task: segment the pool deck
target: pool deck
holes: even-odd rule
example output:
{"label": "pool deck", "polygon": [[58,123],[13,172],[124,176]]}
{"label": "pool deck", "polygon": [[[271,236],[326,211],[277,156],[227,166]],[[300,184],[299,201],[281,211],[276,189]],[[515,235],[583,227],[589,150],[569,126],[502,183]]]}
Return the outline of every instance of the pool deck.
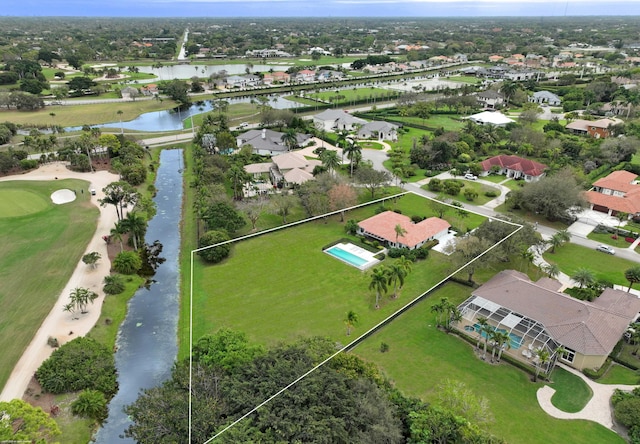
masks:
{"label": "pool deck", "polygon": [[[374,253],[364,249],[352,243],[340,243],[330,247],[333,248],[337,247],[340,249],[356,256],[363,260],[367,261],[366,263],[360,266],[351,263],[346,260],[336,256],[331,254],[331,256],[347,264],[364,271],[380,262],[379,260],[374,257],[376,255],[380,253],[384,253],[387,251],[382,249],[379,253]],[[324,250],[325,253],[330,254],[326,252],[331,248]]]}

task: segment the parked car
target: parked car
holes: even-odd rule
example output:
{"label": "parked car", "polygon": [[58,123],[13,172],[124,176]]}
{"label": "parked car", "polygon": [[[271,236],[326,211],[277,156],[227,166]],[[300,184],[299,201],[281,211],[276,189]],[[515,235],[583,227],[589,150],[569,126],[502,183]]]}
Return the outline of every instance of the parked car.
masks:
{"label": "parked car", "polygon": [[607,245],[606,245],[601,244],[596,247],[596,250],[602,252],[613,255],[615,254],[615,250],[611,247]]}
{"label": "parked car", "polygon": [[464,179],[473,180],[477,180],[478,178],[478,177],[470,173],[466,173],[464,176]]}
{"label": "parked car", "polygon": [[90,194],[92,195],[96,195],[96,190],[93,188],[90,189]]}

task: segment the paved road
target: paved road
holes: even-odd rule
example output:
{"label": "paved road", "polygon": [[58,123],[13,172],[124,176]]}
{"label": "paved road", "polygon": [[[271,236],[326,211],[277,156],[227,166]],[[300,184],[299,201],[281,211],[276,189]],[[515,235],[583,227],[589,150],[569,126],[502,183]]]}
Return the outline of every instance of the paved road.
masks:
{"label": "paved road", "polygon": [[[363,152],[363,159],[371,161],[375,169],[386,171],[382,163],[387,159],[387,155],[384,151],[365,149]],[[463,203],[463,207],[469,210],[488,217],[492,217],[505,216],[501,213],[497,213],[494,209],[496,205],[492,205],[492,202],[479,206]],[[599,242],[588,239],[581,233],[572,231],[570,227],[571,236],[571,243],[589,248],[595,249]],[[616,249],[616,257],[620,257],[632,261],[640,263],[640,255],[632,249]],[[408,191],[412,191],[420,195],[432,198],[436,198],[436,194],[422,189],[418,183],[406,183],[403,188]],[[536,229],[546,240],[558,231],[552,228],[542,225],[538,225]],[[607,254],[602,253],[602,260],[604,261],[610,258]],[[504,189],[500,199],[504,200]],[[497,184],[486,182],[492,186]]]}

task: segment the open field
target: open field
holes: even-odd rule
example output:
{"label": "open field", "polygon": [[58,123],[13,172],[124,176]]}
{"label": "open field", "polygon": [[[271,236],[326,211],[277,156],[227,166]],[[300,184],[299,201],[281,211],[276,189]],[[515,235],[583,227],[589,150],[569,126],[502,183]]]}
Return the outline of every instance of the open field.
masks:
{"label": "open field", "polygon": [[[610,430],[592,422],[559,420],[550,417],[539,407],[536,397],[536,391],[543,383],[531,383],[531,376],[506,363],[492,365],[477,358],[472,346],[453,334],[448,335],[436,328],[434,314],[430,312],[430,306],[446,296],[452,303],[460,303],[470,294],[470,288],[456,284],[447,284],[422,301],[354,349],[353,353],[377,364],[402,392],[430,401],[434,400],[436,386],[446,379],[464,382],[475,394],[486,397],[496,420],[487,428],[494,434],[509,443],[526,444],[548,443],[552,444],[613,443],[625,443],[623,439]],[[380,353],[380,345],[383,341],[389,345],[389,352]]]}
{"label": "open field", "polygon": [[[444,277],[449,267],[446,257],[433,251],[427,260],[416,263],[407,279],[398,300],[392,300],[389,295],[382,298],[380,310],[375,309],[375,293],[369,290],[369,275],[322,252],[322,248],[332,242],[347,237],[337,215],[236,243],[229,259],[218,265],[208,266],[197,260],[194,270],[194,338],[213,332],[223,325],[246,332],[252,340],[268,344],[294,340],[300,336],[321,335],[346,343],[343,321],[346,311],[355,310],[360,318],[359,331],[370,328]],[[431,216],[427,200],[415,195],[409,195],[399,199],[397,206],[406,215]],[[376,204],[348,212],[345,218],[360,220],[373,215]],[[467,218],[465,222],[479,224],[483,218]],[[393,209],[392,200],[387,202],[387,208]],[[385,263],[394,261],[388,258]]]}
{"label": "open field", "polygon": [[[75,106],[63,105],[49,106],[44,109],[36,111],[0,111],[0,121],[10,121],[16,124],[29,126],[30,125],[38,126],[59,125],[64,127],[71,126],[81,126],[87,124],[92,125],[119,121],[120,117],[124,121],[131,120],[144,113],[170,109],[176,106],[175,102],[168,100],[159,101],[155,100],[133,101],[131,102],[86,104]],[[117,113],[118,109],[124,113],[120,116]],[[49,114],[54,112],[55,116]]]}
{"label": "open field", "polygon": [[[45,201],[47,205],[38,212],[12,217],[0,217],[0,243],[4,246],[0,259],[0,307],[0,345],[3,355],[0,366],[0,386],[4,385],[10,373],[69,279],[95,230],[98,209],[89,203],[89,193],[78,193],[76,201],[62,205],[53,205],[49,197],[52,192],[62,188],[79,190],[88,188],[87,182],[79,180],[61,180],[53,182],[37,182],[13,181],[0,183],[0,203],[5,201],[4,195],[19,191],[34,195],[33,203],[37,208]],[[29,198],[24,194],[23,208],[28,211]],[[0,208],[0,214],[6,214]]]}

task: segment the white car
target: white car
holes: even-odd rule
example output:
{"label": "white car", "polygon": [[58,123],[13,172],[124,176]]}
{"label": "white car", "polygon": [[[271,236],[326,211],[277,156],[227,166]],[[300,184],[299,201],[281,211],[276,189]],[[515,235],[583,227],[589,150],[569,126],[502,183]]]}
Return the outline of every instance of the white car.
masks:
{"label": "white car", "polygon": [[473,180],[477,180],[478,177],[470,173],[466,173],[463,177],[465,178],[463,179]]}
{"label": "white car", "polygon": [[601,244],[596,247],[597,252],[598,251],[603,252],[611,255],[615,255],[615,251],[611,246]]}
{"label": "white car", "polygon": [[90,194],[92,195],[96,195],[96,190],[93,188],[90,189]]}

